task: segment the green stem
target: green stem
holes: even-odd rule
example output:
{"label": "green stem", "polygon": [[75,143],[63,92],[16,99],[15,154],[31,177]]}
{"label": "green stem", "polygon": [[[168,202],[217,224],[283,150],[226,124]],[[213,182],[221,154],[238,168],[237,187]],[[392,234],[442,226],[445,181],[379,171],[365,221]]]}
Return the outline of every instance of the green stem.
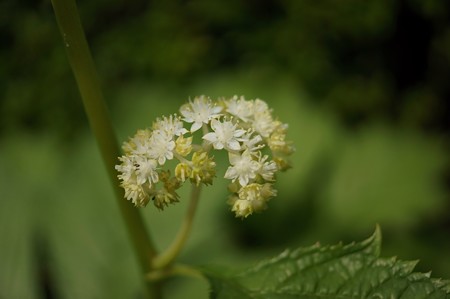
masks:
{"label": "green stem", "polygon": [[[151,262],[156,253],[155,248],[141,216],[139,211],[123,198],[123,191],[119,186],[119,182],[114,167],[117,162],[117,158],[120,154],[120,150],[113,130],[106,105],[101,90],[99,80],[89,49],[82,27],[76,4],[74,0],[51,0],[56,17],[64,42],[68,58],[77,83],[88,119],[92,130],[98,143],[103,160],[108,172],[109,178],[113,185],[119,207],[124,220],[141,268],[142,273],[148,273],[151,269]],[[158,298],[159,294],[158,287],[150,286],[149,289],[154,298]]]}
{"label": "green stem", "polygon": [[202,272],[194,268],[194,267],[182,264],[175,264],[168,267],[159,270],[155,270],[147,274],[147,279],[151,281],[156,281],[163,280],[169,277],[177,275],[182,276],[200,279],[205,279],[205,278],[202,274]]}
{"label": "green stem", "polygon": [[163,252],[153,260],[153,269],[160,269],[169,266],[175,259],[178,255],[182,249],[188,237],[190,232],[200,196],[201,189],[201,185],[197,186],[193,184],[192,189],[191,196],[188,209],[186,215],[180,228],[172,244]]}

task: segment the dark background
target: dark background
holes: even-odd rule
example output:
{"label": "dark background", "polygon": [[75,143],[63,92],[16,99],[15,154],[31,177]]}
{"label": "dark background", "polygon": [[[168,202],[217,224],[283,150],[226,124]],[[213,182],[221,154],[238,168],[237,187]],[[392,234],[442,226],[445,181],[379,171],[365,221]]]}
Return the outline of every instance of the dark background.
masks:
{"label": "dark background", "polygon": [[[450,74],[450,3],[444,0],[285,1],[78,1],[81,16],[120,141],[147,126],[159,115],[173,113],[190,97],[201,94],[213,97],[243,94],[249,99],[258,97],[267,101],[280,119],[290,124],[290,136],[298,149],[293,158],[293,169],[278,176],[279,195],[265,212],[242,221],[234,218],[226,204],[226,183],[220,179],[206,190],[193,234],[181,259],[189,264],[229,263],[243,266],[276,253],[287,247],[304,246],[320,241],[325,244],[343,241],[362,240],[373,232],[376,223],[380,224],[384,235],[383,256],[395,255],[402,259],[420,259],[417,270],[432,271],[435,277],[450,278],[449,120]],[[0,213],[0,298],[125,298],[139,296],[140,283],[133,257],[86,119],[49,1],[7,1],[0,3]],[[185,208],[183,202],[160,213],[150,205],[143,211],[159,246],[163,248],[174,234]],[[206,284],[197,281],[173,280],[169,298],[206,297]]]}

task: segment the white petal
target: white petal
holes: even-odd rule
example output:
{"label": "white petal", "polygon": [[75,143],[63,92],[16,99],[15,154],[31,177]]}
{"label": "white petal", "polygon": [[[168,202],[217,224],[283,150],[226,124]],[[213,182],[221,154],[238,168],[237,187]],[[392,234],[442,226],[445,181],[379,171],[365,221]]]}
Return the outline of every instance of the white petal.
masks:
{"label": "white petal", "polygon": [[234,132],[234,137],[241,137],[244,133],[245,135],[246,131],[241,129],[237,130]]}
{"label": "white petal", "polygon": [[239,182],[241,185],[242,186],[246,186],[248,184],[249,178],[246,176],[240,176],[239,178]]}
{"label": "white petal", "polygon": [[191,117],[187,117],[186,115],[183,119],[185,122],[190,123],[194,122],[194,119]]}
{"label": "white petal", "polygon": [[221,106],[216,106],[211,109],[212,114],[216,114],[220,112],[221,112],[222,108]]}
{"label": "white petal", "polygon": [[211,128],[215,131],[216,131],[218,127],[219,127],[221,123],[217,120],[216,119],[212,119],[211,122]]}
{"label": "white petal", "polygon": [[234,165],[240,160],[241,156],[239,154],[229,153],[229,160],[232,165]]}
{"label": "white petal", "polygon": [[201,128],[202,127],[202,123],[200,122],[194,122],[192,126],[191,127],[190,131],[193,132],[194,132]]}
{"label": "white petal", "polygon": [[215,133],[211,132],[209,133],[208,133],[201,138],[205,140],[206,140],[212,143],[216,141],[217,141],[217,135]]}
{"label": "white petal", "polygon": [[240,145],[238,141],[234,140],[230,140],[228,143],[228,147],[229,149],[237,151],[240,150]]}
{"label": "white petal", "polygon": [[235,179],[237,176],[236,172],[234,168],[234,167],[229,166],[224,176],[224,178],[229,179]]}
{"label": "white petal", "polygon": [[159,179],[157,172],[155,171],[156,172],[152,172],[151,176],[152,182],[156,183],[160,180]]}
{"label": "white petal", "polygon": [[224,148],[224,144],[223,143],[219,141],[220,142],[215,142],[214,144],[214,148],[218,150],[222,150]]}
{"label": "white petal", "polygon": [[175,132],[176,137],[177,136],[183,135],[189,132],[188,130],[184,128],[181,128],[179,129]]}
{"label": "white petal", "polygon": [[165,157],[169,160],[173,159],[173,152],[170,151],[166,153]]}

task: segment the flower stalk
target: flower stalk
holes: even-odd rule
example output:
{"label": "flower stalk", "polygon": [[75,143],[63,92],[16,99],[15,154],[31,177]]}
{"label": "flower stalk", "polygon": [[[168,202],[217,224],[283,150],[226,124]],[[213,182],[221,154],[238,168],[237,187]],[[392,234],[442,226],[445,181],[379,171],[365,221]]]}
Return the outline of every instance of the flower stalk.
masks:
{"label": "flower stalk", "polygon": [[[156,251],[150,236],[147,231],[142,218],[138,210],[131,204],[123,199],[123,189],[119,187],[119,182],[114,167],[117,162],[117,157],[120,156],[120,150],[111,123],[106,105],[102,93],[98,76],[90,52],[82,27],[76,4],[74,0],[52,0],[52,3],[57,21],[63,38],[67,55],[80,92],[84,107],[92,130],[99,147],[103,161],[106,167],[115,192],[118,204],[139,263],[143,274],[148,273],[151,269],[152,259],[156,255]],[[148,289],[153,298],[158,298],[158,287],[150,285]]]}
{"label": "flower stalk", "polygon": [[170,246],[163,252],[158,256],[155,257],[153,261],[153,268],[160,269],[171,265],[174,261],[181,251],[188,237],[192,227],[193,221],[197,207],[198,202],[200,197],[201,190],[201,186],[192,185],[191,197],[188,209],[186,215],[180,228],[174,240]]}

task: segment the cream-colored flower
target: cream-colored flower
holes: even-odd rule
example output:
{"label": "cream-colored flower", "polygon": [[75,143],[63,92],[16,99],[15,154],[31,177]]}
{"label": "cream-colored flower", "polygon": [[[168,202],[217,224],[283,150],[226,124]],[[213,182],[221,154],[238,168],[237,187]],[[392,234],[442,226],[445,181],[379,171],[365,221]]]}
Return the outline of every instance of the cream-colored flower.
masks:
{"label": "cream-colored flower", "polygon": [[258,174],[266,181],[274,181],[274,176],[277,171],[278,171],[278,167],[276,163],[273,161],[268,161],[266,160],[270,157],[266,155],[262,156],[261,155],[259,159],[259,163],[260,169],[259,167]]}
{"label": "cream-colored flower", "polygon": [[260,149],[264,148],[265,145],[261,136],[253,131],[254,130],[248,130],[245,135],[242,136],[242,149],[246,149],[251,152],[255,152],[260,150]]}
{"label": "cream-colored flower", "polygon": [[234,181],[238,180],[241,186],[245,186],[252,180],[255,178],[257,173],[260,168],[260,163],[254,159],[254,158],[247,149],[241,154],[229,153],[229,158],[231,166],[226,170],[225,176],[226,179],[231,179],[234,183]]}
{"label": "cream-colored flower", "polygon": [[225,100],[226,107],[227,105],[226,111],[232,115],[237,117],[242,120],[242,121],[247,122],[252,118],[253,112],[253,102],[251,101],[246,101],[244,97],[243,96],[239,97],[235,95],[234,97],[226,101]]}
{"label": "cream-colored flower", "polygon": [[253,117],[252,126],[255,131],[259,133],[262,137],[266,138],[275,130],[276,124],[272,117],[272,112],[264,101],[256,99],[253,105]]}
{"label": "cream-colored flower", "polygon": [[124,150],[125,154],[129,154],[144,155],[148,152],[149,146],[149,142],[151,134],[151,131],[147,129],[143,130],[138,130],[136,134],[131,138],[130,138],[128,142],[124,142],[122,149]]}
{"label": "cream-colored flower", "polygon": [[158,130],[162,131],[168,135],[169,136],[180,136],[187,133],[189,131],[183,127],[183,123],[180,118],[176,115],[175,114],[173,115],[168,116],[170,117],[163,116],[161,119],[159,118],[154,122],[152,128],[154,131],[158,131]]}
{"label": "cream-colored flower", "polygon": [[165,163],[166,159],[169,160],[173,159],[173,152],[175,148],[175,141],[173,141],[172,137],[165,132],[160,130],[157,130],[152,133],[149,143],[149,156],[154,159],[157,160],[160,165],[162,165]]}
{"label": "cream-colored flower", "polygon": [[156,160],[147,158],[146,157],[142,157],[138,156],[140,157],[136,157],[135,161],[136,169],[137,183],[142,185],[143,184],[147,182],[149,182],[148,183],[150,187],[153,183],[157,183],[159,179],[158,174],[156,170],[158,164]]}
{"label": "cream-colored flower", "polygon": [[204,96],[200,96],[195,98],[187,104],[183,105],[180,109],[180,112],[184,118],[182,119],[188,123],[193,123],[190,130],[192,132],[194,132],[201,128],[203,124],[208,124],[211,119],[219,117],[219,113],[222,109],[222,107],[212,104],[211,100]]}
{"label": "cream-colored flower", "polygon": [[115,166],[115,168],[119,173],[118,178],[123,181],[129,181],[134,174],[135,176],[136,169],[135,162],[134,164],[135,158],[135,156],[128,156],[126,155],[118,158],[121,162],[121,164]]}
{"label": "cream-colored flower", "polygon": [[234,151],[240,151],[240,138],[244,135],[246,131],[242,129],[238,129],[236,124],[229,120],[225,120],[222,122],[213,118],[211,121],[211,127],[214,132],[207,133],[203,137],[203,139],[211,143],[215,149],[219,150],[224,149]]}

